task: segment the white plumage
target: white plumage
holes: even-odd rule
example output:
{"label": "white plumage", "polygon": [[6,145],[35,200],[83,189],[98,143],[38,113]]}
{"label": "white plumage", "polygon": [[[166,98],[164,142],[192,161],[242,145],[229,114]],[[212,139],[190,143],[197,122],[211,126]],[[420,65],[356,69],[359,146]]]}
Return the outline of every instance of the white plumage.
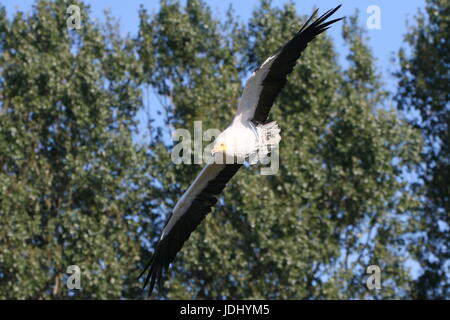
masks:
{"label": "white plumage", "polygon": [[257,159],[254,154],[261,153],[266,153],[270,151],[270,146],[276,145],[280,142],[281,138],[279,134],[280,130],[276,122],[271,122],[270,125],[264,124],[254,124],[252,121],[257,107],[260,94],[263,88],[262,83],[269,71],[271,66],[277,55],[272,55],[256,70],[252,74],[247,81],[238,105],[237,111],[232,122],[216,139],[212,152],[222,152],[229,158],[235,157],[241,162],[248,158]]}

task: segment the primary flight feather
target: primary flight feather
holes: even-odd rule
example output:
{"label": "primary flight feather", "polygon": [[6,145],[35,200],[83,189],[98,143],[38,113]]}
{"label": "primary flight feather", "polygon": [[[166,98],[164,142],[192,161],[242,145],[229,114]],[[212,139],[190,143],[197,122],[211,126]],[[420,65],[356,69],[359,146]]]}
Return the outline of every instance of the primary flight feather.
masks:
{"label": "primary flight feather", "polygon": [[163,230],[150,261],[139,277],[149,270],[143,286],[149,285],[150,296],[157,281],[162,286],[165,272],[192,232],[203,220],[210,211],[217,201],[217,197],[223,190],[228,182],[236,173],[242,165],[243,161],[250,158],[262,150],[269,153],[272,146],[277,145],[281,139],[279,134],[280,130],[275,122],[267,122],[268,115],[275,99],[287,82],[287,75],[291,73],[299,57],[310,41],[323,32],[332,24],[344,18],[325,21],[341,7],[339,6],[328,11],[311,23],[317,13],[317,9],[295,36],[271,56],[259,67],[255,71],[247,81],[238,105],[236,114],[230,126],[225,129],[216,139],[212,151],[214,155],[220,154],[228,158],[237,159],[236,163],[214,163],[205,166],[175,206]]}

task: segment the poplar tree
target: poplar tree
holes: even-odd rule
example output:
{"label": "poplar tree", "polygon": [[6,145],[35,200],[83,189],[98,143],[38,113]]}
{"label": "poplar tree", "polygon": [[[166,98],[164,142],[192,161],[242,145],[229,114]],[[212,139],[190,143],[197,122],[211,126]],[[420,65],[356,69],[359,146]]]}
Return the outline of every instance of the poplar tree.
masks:
{"label": "poplar tree", "polygon": [[[120,37],[116,23],[109,17],[103,25],[90,19],[89,8],[80,3],[80,29],[68,29],[67,1],[37,1],[28,14],[18,10],[10,20],[4,8],[0,8],[0,268],[0,299],[46,299],[85,298],[96,299],[130,297],[142,293],[136,280],[141,249],[138,229],[147,226],[145,221],[138,222],[134,216],[151,211],[145,150],[133,142],[136,126],[135,113],[142,107],[140,83],[141,66],[136,59],[133,40]],[[75,265],[80,268],[80,289],[69,290],[66,285],[69,276],[68,267]]]}
{"label": "poplar tree", "polygon": [[[81,29],[68,30],[67,1],[38,0],[29,14],[18,12],[9,20],[3,7],[0,13],[0,298],[38,299],[103,298],[144,298],[137,276],[147,262],[167,217],[204,164],[173,164],[170,153],[178,142],[167,137],[177,128],[188,129],[194,137],[194,121],[202,121],[203,132],[210,128],[224,129],[232,119],[246,79],[256,67],[297,32],[310,13],[292,3],[275,8],[270,1],[262,0],[248,21],[242,21],[232,8],[219,18],[203,0],[161,0],[158,11],[150,14],[143,5],[139,11],[139,34],[123,37],[113,18],[98,23],[91,18],[89,7],[80,2]],[[432,222],[421,209],[421,194],[410,186],[403,172],[417,168],[422,150],[421,134],[388,106],[389,102],[365,34],[354,15],[342,25],[342,36],[348,49],[346,68],[341,66],[331,38],[325,33],[312,42],[303,54],[273,108],[272,117],[281,126],[280,167],[276,175],[262,176],[258,167],[244,166],[232,180],[215,207],[178,253],[164,290],[157,293],[156,298],[242,299],[411,298],[421,285],[429,291],[441,286],[426,274],[415,284],[405,259],[421,257],[430,247],[439,248],[444,235],[427,228]],[[141,113],[146,110],[141,94],[148,88],[160,101],[163,121],[150,121],[148,141],[141,138]],[[367,289],[367,266],[380,266],[382,290]],[[81,268],[81,289],[67,289],[67,267],[75,265]],[[412,230],[430,232],[420,251],[413,246]]]}
{"label": "poplar tree", "polygon": [[400,50],[399,55],[400,65],[397,73],[398,87],[396,98],[400,110],[406,110],[410,124],[419,129],[425,142],[421,155],[421,165],[417,168],[419,179],[415,186],[416,193],[422,195],[422,200],[416,210],[410,228],[414,239],[409,249],[421,266],[421,270],[412,292],[413,297],[421,299],[450,299],[450,231],[450,136],[449,132],[450,114],[450,11],[450,2],[440,0],[427,0],[424,12],[420,11],[405,38],[408,47]]}

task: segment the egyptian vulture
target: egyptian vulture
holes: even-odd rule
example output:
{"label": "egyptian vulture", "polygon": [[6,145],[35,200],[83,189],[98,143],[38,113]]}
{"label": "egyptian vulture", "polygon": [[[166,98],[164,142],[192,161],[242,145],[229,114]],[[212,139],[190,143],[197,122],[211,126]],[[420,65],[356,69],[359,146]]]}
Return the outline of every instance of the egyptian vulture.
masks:
{"label": "egyptian vulture", "polygon": [[287,82],[287,75],[291,73],[297,60],[310,41],[342,18],[325,21],[341,7],[339,6],[328,11],[311,23],[317,13],[317,9],[295,36],[256,69],[247,81],[238,105],[236,114],[231,124],[218,136],[214,142],[212,151],[213,155],[219,154],[237,160],[232,163],[225,161],[221,163],[215,162],[205,166],[187,190],[178,201],[168,219],[153,253],[151,260],[139,277],[149,270],[144,283],[144,289],[150,281],[149,292],[150,296],[157,280],[161,289],[163,282],[163,274],[168,268],[183,245],[193,231],[202,221],[216,203],[217,197],[223,190],[228,182],[242,166],[242,160],[250,158],[259,151],[270,152],[271,148],[280,141],[279,128],[275,121],[267,123],[268,115],[275,99]]}

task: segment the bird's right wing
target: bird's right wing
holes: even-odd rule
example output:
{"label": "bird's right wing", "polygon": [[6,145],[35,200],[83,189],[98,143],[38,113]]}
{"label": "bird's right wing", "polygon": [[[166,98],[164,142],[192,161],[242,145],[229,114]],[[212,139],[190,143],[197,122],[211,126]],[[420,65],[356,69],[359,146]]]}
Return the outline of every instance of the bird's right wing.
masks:
{"label": "bird's right wing", "polygon": [[177,203],[164,228],[160,239],[156,246],[152,257],[149,263],[139,277],[149,270],[148,274],[145,280],[144,287],[150,282],[149,295],[151,295],[157,279],[161,288],[163,280],[163,273],[174,259],[176,255],[190,235],[210,211],[212,207],[217,201],[216,196],[222,192],[228,182],[243,164],[214,164],[206,165]]}
{"label": "bird's right wing", "polygon": [[329,21],[325,21],[341,7],[340,6],[328,11],[314,21],[315,22],[309,24],[318,11],[316,10],[313,14],[291,40],[279,49],[276,53],[271,56],[258,68],[255,71],[246,83],[241,99],[240,99],[236,116],[240,115],[243,120],[250,120],[256,123],[265,123],[268,117],[269,113],[274,101],[287,82],[287,75],[291,73],[298,59],[309,43],[318,35],[328,29],[330,25],[342,19],[340,18]]}

